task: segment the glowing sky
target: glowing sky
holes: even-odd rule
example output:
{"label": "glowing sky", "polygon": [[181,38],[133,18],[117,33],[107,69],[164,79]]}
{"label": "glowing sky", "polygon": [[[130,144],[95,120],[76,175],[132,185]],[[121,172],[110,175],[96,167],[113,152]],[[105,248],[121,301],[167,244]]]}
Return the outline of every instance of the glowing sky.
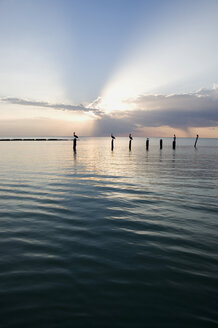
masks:
{"label": "glowing sky", "polygon": [[139,136],[171,136],[175,131],[178,136],[189,136],[198,133],[206,137],[218,137],[218,18],[218,0],[198,0],[183,1],[175,0],[61,0],[0,0],[0,136],[63,135],[71,135],[75,129],[79,135],[108,135],[112,132],[118,135],[126,135],[130,132]]}

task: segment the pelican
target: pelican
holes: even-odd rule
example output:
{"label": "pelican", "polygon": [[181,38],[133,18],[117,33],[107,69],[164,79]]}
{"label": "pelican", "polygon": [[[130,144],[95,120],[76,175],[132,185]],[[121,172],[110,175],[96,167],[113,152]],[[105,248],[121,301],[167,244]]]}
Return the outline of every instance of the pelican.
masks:
{"label": "pelican", "polygon": [[78,137],[75,133],[74,131],[73,136],[73,137],[77,139]]}
{"label": "pelican", "polygon": [[133,136],[132,138],[131,134],[129,134],[129,139],[132,140],[133,140]]}
{"label": "pelican", "polygon": [[112,133],[111,136],[112,139],[116,139],[115,136],[114,137]]}

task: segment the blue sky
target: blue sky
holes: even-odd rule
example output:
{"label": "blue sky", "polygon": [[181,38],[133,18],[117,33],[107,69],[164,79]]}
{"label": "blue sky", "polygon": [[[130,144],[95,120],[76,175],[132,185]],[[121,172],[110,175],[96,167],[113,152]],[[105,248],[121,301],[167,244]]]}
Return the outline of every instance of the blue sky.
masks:
{"label": "blue sky", "polygon": [[[199,132],[206,136],[217,136],[218,116],[217,112],[218,56],[217,22],[218,0],[201,1],[193,0],[187,1],[101,0],[0,0],[0,40],[1,44],[0,63],[0,127],[1,135],[67,135],[76,129],[80,134],[103,135],[113,131],[119,134],[119,126],[123,136],[130,130],[136,135],[170,135],[176,130],[181,136]],[[198,127],[194,120],[197,110],[203,119]],[[182,124],[176,121],[176,116],[181,117],[182,113],[192,119],[184,119]],[[169,106],[175,115],[175,120],[169,119]],[[132,124],[125,120],[131,117]],[[204,105],[198,100],[203,97]],[[211,103],[215,106],[210,113]],[[139,125],[138,117],[143,118]],[[199,90],[207,90],[206,93]]]}
{"label": "blue sky", "polygon": [[[101,1],[91,0],[87,1],[39,0],[13,1],[7,0],[0,2],[0,30],[1,44],[4,54],[3,62],[12,76],[7,77],[8,82],[6,91],[10,94],[12,86],[16,91],[17,86],[13,79],[13,75],[26,74],[27,78],[19,88],[18,96],[27,96],[25,89],[25,81],[28,85],[28,77],[40,79],[38,89],[43,81],[43,74],[51,72],[64,89],[64,97],[76,102],[93,101],[99,94],[103,85],[107,80],[111,72],[122,59],[136,24],[137,20],[140,15],[140,9],[145,7],[142,0],[134,3],[129,1]],[[49,99],[55,97],[53,94],[48,95]]]}

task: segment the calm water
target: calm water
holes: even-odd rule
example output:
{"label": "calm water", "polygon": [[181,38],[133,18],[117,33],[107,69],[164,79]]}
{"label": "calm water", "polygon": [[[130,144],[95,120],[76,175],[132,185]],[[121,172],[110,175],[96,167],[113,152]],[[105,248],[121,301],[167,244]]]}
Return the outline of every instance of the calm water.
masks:
{"label": "calm water", "polygon": [[145,151],[145,139],[134,138],[132,152],[128,152],[128,138],[116,138],[114,152],[110,152],[110,138],[82,138],[78,143],[77,153],[73,154],[71,141],[19,142],[0,142],[0,327],[47,327],[130,327],[134,328],[141,327],[218,327],[218,139],[200,139],[196,151],[193,146],[194,139],[178,139],[176,152],[171,149],[171,140],[165,139],[163,151],[158,150],[159,139],[150,139],[150,151]]}

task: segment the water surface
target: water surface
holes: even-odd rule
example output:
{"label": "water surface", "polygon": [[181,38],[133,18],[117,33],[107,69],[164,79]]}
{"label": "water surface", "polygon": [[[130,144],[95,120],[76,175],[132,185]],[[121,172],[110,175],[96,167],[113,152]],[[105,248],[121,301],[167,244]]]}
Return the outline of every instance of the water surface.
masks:
{"label": "water surface", "polygon": [[131,152],[128,151],[128,138],[116,138],[114,152],[110,151],[110,138],[81,138],[77,147],[77,153],[73,152],[71,141],[56,141],[0,142],[0,327],[127,327],[218,327],[218,253],[218,164],[218,141],[214,139],[199,139],[197,150],[193,148],[194,139],[178,139],[176,151],[171,148],[172,139],[164,139],[164,148],[159,150],[159,139],[150,139],[149,152],[145,148],[145,138],[134,138]]}

